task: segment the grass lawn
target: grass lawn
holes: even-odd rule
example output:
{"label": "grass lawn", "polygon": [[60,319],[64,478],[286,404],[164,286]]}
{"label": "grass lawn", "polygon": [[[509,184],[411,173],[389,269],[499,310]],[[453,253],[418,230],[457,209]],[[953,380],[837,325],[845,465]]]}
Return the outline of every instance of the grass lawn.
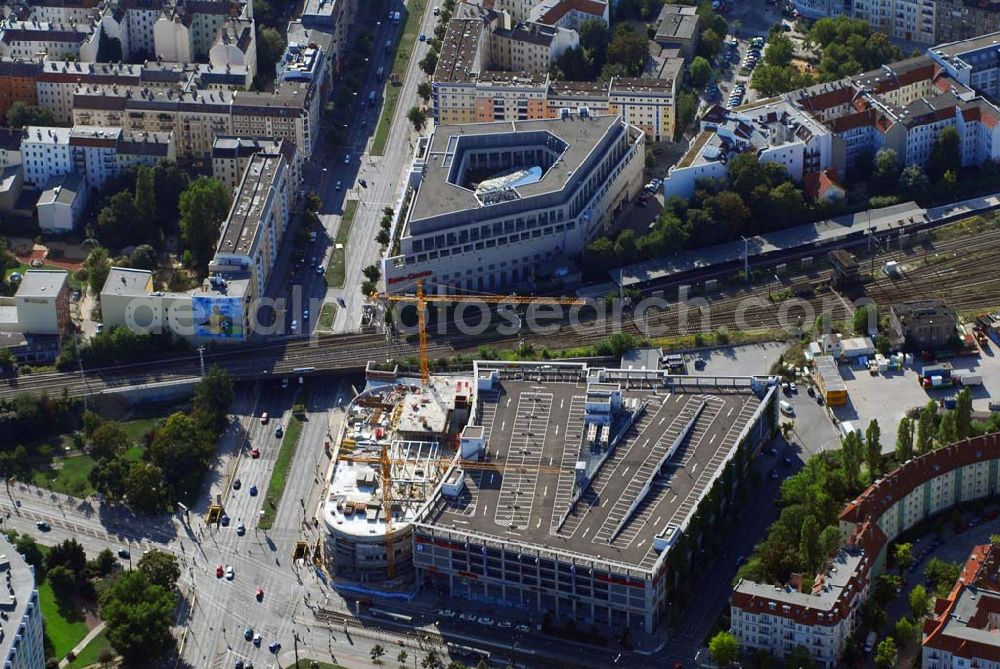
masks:
{"label": "grass lawn", "polygon": [[[31,474],[31,484],[60,493],[83,497],[94,494],[95,490],[89,481],[89,475],[96,463],[90,455],[80,455],[60,459],[52,463],[36,466]],[[61,466],[55,467],[56,462]]]}
{"label": "grass lawn", "polygon": [[262,529],[270,529],[273,524],[275,515],[285,487],[289,468],[295,453],[303,427],[303,421],[293,413],[285,431],[264,499],[263,510],[263,515],[258,522],[258,526]]}
{"label": "grass lawn", "polygon": [[[52,458],[47,462],[34,462],[30,474],[30,482],[34,485],[60,493],[83,497],[92,495],[96,492],[89,481],[89,476],[96,463],[90,455],[75,455],[63,458],[63,450],[66,446],[73,447],[72,439],[67,435],[52,441],[38,444],[30,449],[31,456],[37,460]],[[123,428],[136,445],[125,451],[125,459],[136,462],[142,459],[145,451],[144,436],[159,424],[163,416],[152,416],[122,422]],[[176,405],[169,405],[166,415],[176,409]]]}
{"label": "grass lawn", "polygon": [[[344,669],[341,665],[337,665],[326,662],[301,659],[296,664],[289,665],[289,669]],[[382,663],[386,663],[384,659]]]}
{"label": "grass lawn", "polygon": [[326,330],[331,328],[335,318],[336,312],[336,305],[332,303],[325,303],[322,308],[319,316],[318,323],[319,328]]}
{"label": "grass lawn", "polygon": [[99,657],[104,649],[112,650],[111,645],[103,631],[91,640],[74,660],[67,665],[69,669],[82,669],[98,662]]}
{"label": "grass lawn", "polygon": [[[345,282],[347,244],[351,228],[358,206],[358,200],[346,200],[345,206],[326,270],[325,276],[328,287],[337,288],[343,287]],[[338,243],[343,248],[337,249]]]}
{"label": "grass lawn", "polygon": [[64,606],[58,601],[48,582],[44,581],[38,587],[39,599],[46,636],[51,640],[56,658],[63,658],[77,643],[85,637],[88,631],[83,612],[74,605]]}
{"label": "grass lawn", "polygon": [[370,154],[378,156],[383,155],[398,102],[403,80],[412,55],[427,4],[427,0],[412,0],[407,7],[407,18],[404,30],[399,40],[393,65],[392,72],[400,77],[400,85],[386,84],[384,91],[384,102],[381,114],[371,147]]}

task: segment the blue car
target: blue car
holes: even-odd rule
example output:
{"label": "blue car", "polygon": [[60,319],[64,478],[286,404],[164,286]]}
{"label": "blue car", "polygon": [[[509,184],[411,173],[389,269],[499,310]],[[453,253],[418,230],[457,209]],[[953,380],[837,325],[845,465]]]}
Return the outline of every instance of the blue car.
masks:
{"label": "blue car", "polygon": [[223,527],[228,527],[230,522],[230,518],[227,515],[223,514],[220,519],[220,522]]}
{"label": "blue car", "polygon": [[258,494],[258,490],[256,486],[257,485],[252,485],[249,491],[251,496],[255,496]]}

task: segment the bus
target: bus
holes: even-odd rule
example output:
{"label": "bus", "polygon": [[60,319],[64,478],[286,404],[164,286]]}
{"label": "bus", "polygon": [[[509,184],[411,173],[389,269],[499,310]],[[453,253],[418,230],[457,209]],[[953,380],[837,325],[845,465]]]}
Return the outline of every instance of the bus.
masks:
{"label": "bus", "polygon": [[488,661],[491,656],[490,652],[486,650],[459,644],[448,642],[447,647],[450,655],[471,658],[478,660]]}
{"label": "bus", "polygon": [[412,617],[404,614],[396,613],[372,607],[370,607],[367,612],[370,616],[390,620],[395,622],[408,624],[412,623]]}

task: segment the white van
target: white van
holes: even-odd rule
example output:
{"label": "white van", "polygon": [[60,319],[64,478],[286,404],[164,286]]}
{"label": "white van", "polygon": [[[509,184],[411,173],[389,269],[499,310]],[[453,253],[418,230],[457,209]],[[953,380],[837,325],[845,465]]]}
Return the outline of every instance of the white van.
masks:
{"label": "white van", "polygon": [[262,412],[260,419],[262,425],[266,425],[269,421],[269,417],[268,412],[264,411],[266,412]]}
{"label": "white van", "polygon": [[779,404],[780,411],[784,414],[790,416],[794,416],[795,414],[792,404],[786,401],[782,400]]}

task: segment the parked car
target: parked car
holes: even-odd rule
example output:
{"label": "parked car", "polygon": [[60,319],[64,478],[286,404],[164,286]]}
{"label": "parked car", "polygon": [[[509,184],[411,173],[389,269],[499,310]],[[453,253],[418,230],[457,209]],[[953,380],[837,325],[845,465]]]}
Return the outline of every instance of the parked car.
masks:
{"label": "parked car", "polygon": [[249,626],[247,626],[244,631],[244,638],[249,641],[253,638],[254,633],[252,628]]}
{"label": "parked car", "polygon": [[438,609],[438,615],[444,618],[455,618],[455,612],[451,610],[447,609]]}
{"label": "parked car", "polygon": [[226,567],[225,575],[227,580],[233,580],[235,576],[234,568],[231,565]]}

